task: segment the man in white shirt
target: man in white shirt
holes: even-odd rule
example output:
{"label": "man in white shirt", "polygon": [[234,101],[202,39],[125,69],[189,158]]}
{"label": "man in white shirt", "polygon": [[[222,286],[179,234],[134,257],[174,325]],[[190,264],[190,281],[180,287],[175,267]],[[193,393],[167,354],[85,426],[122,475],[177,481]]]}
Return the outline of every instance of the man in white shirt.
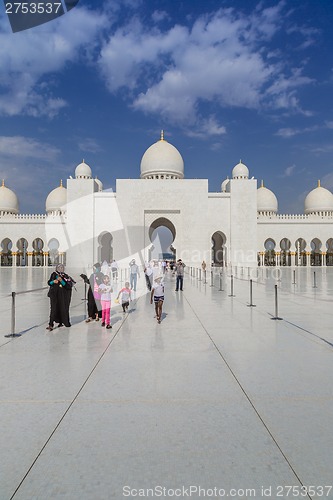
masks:
{"label": "man in white shirt", "polygon": [[130,285],[132,290],[136,291],[137,279],[140,275],[139,268],[136,262],[133,258],[129,265],[130,269]]}

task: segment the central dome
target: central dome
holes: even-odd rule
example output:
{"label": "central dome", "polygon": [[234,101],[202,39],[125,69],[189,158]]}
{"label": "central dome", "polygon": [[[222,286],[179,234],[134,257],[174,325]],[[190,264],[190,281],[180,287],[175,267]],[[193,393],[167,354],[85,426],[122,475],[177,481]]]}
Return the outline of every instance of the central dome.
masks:
{"label": "central dome", "polygon": [[182,157],[178,150],[171,144],[165,140],[162,131],[161,139],[147,149],[142,158],[140,168],[141,172],[140,179],[183,179],[184,175],[184,162]]}

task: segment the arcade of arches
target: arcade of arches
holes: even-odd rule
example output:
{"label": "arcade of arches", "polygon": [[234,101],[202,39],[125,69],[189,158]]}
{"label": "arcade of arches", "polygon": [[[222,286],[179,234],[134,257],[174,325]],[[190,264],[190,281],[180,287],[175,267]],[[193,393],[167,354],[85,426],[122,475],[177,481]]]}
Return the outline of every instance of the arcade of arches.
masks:
{"label": "arcade of arches", "polygon": [[22,266],[51,266],[60,263],[65,264],[66,258],[66,253],[59,250],[59,241],[53,238],[47,244],[40,238],[36,238],[30,243],[23,237],[16,241],[16,247],[9,238],[5,238],[1,241],[0,248],[0,266],[7,266],[17,267]]}
{"label": "arcade of arches", "polygon": [[[300,238],[293,242],[286,238],[276,241],[272,238],[267,238],[263,245],[264,249],[258,253],[258,266],[333,266],[333,237],[324,242],[315,237],[310,241]],[[50,266],[60,263],[66,263],[66,253],[59,250],[59,241],[53,237],[47,244],[40,238],[36,238],[29,243],[23,236],[15,244],[8,238],[4,238],[0,244],[0,266]],[[151,244],[149,250],[151,258],[162,258],[176,258],[176,251],[173,245],[176,235],[176,229],[170,220],[162,217],[155,220],[149,228],[149,236]],[[227,254],[226,236],[222,231],[216,231],[211,237],[211,265],[216,266],[226,266],[228,261]],[[101,261],[106,260],[110,262],[113,258],[113,236],[106,232],[100,235],[98,239],[98,255]],[[164,230],[166,243],[163,243],[162,238],[159,232],[160,229]],[[158,240],[159,245],[155,244]]]}
{"label": "arcade of arches", "polygon": [[328,239],[326,242],[322,242],[317,237],[308,242],[302,238],[297,239],[293,244],[289,239],[284,238],[278,243],[272,238],[268,238],[264,243],[264,251],[259,252],[258,257],[258,266],[333,266],[333,238]]}

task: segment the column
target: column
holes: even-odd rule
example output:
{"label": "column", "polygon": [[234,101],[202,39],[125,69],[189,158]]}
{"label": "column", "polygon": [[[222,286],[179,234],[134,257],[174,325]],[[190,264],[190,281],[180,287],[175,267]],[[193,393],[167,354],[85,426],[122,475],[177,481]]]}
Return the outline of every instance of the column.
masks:
{"label": "column", "polygon": [[27,262],[27,266],[29,266],[27,267],[32,266],[32,261],[33,251],[27,251],[26,254]]}
{"label": "column", "polygon": [[12,257],[12,267],[17,267],[17,258],[18,252],[16,251],[12,251],[11,255]]}
{"label": "column", "polygon": [[312,252],[308,251],[306,253],[306,266],[309,267],[310,267],[311,263],[311,253]]}
{"label": "column", "polygon": [[47,267],[48,266],[48,262],[49,252],[43,252],[43,266]]}

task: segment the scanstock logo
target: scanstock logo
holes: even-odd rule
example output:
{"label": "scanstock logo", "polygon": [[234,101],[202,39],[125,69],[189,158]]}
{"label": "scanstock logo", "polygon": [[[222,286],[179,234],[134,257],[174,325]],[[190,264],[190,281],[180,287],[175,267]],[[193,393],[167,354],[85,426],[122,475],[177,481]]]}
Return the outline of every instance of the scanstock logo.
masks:
{"label": "scanstock logo", "polygon": [[9,20],[13,33],[29,29],[51,21],[65,14],[79,4],[79,0],[50,0],[40,1],[36,0],[20,1],[20,2],[12,0],[12,1],[3,0],[5,6],[5,10]]}

